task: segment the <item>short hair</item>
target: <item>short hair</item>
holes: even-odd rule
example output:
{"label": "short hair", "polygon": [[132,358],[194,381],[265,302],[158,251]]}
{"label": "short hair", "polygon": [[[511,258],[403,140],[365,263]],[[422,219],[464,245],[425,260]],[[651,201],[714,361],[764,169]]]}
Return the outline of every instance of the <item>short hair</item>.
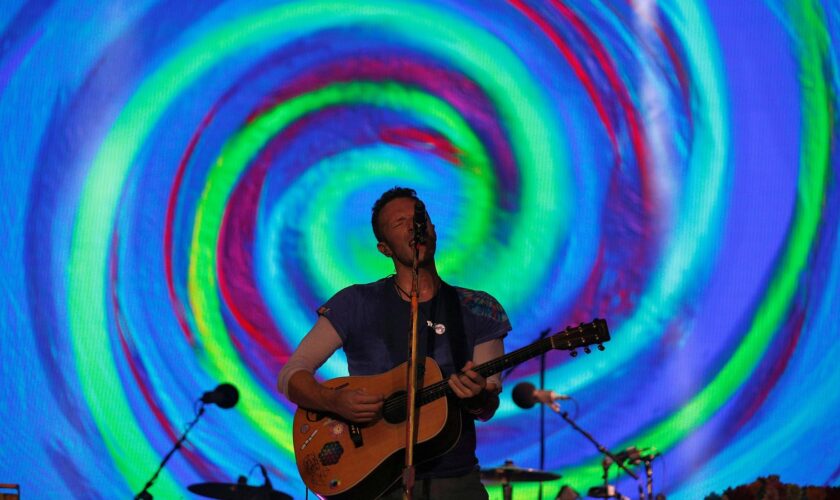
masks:
{"label": "short hair", "polygon": [[382,209],[386,204],[395,199],[400,198],[408,198],[416,200],[419,200],[415,190],[410,188],[396,186],[386,191],[377,199],[372,208],[372,212],[371,223],[374,234],[378,242],[382,241],[383,237],[379,228],[379,216]]}

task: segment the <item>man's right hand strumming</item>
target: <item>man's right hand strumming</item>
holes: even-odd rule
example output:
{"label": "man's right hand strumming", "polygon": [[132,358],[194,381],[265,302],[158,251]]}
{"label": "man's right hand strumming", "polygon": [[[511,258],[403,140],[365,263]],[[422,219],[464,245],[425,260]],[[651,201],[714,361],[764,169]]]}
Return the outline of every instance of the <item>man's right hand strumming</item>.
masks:
{"label": "man's right hand strumming", "polygon": [[364,389],[341,389],[331,391],[332,395],[329,406],[332,406],[331,412],[335,413],[347,420],[356,423],[369,423],[379,419],[381,417],[384,398],[382,395],[372,394],[367,393]]}
{"label": "man's right hand strumming", "polygon": [[306,371],[298,371],[292,375],[288,382],[288,388],[287,395],[292,402],[304,408],[332,413],[337,415],[348,421],[361,424],[373,422],[381,417],[384,398],[382,394],[369,394],[363,389],[332,389],[319,384],[312,374]]}

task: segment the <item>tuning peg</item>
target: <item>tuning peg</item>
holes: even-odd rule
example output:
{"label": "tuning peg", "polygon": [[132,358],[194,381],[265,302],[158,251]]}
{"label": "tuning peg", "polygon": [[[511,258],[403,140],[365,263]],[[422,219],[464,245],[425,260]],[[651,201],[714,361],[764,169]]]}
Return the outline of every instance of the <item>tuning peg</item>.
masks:
{"label": "tuning peg", "polygon": [[572,357],[576,357],[578,354],[578,352],[574,349],[570,351],[570,356]]}
{"label": "tuning peg", "polygon": [[603,344],[598,344],[598,347],[597,345],[598,350],[603,351],[605,350],[605,348]]}
{"label": "tuning peg", "polygon": [[585,347],[583,348],[585,349],[583,349],[586,354],[590,354],[591,353],[591,349],[587,346]]}

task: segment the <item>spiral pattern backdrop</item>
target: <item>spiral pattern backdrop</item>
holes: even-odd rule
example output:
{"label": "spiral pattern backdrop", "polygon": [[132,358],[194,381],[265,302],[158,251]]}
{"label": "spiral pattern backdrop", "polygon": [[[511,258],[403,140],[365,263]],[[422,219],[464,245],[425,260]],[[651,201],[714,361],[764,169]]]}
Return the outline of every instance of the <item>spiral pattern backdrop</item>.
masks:
{"label": "spiral pattern backdrop", "polygon": [[[509,351],[535,341],[542,330],[606,317],[613,336],[605,351],[574,357],[560,351],[547,354],[546,386],[575,397],[570,413],[609,448],[650,447],[663,454],[654,463],[656,487],[674,498],[695,498],[775,472],[786,482],[840,485],[840,387],[838,321],[840,278],[840,153],[838,140],[840,9],[835,1],[525,0],[74,1],[6,1],[0,14],[0,169],[3,214],[1,349],[0,482],[20,483],[26,497],[124,498],[139,491],[194,416],[196,398],[222,381],[237,385],[242,398],[232,411],[211,407],[150,490],[159,498],[191,497],[185,486],[202,481],[234,482],[240,474],[261,483],[253,465],[265,463],[277,489],[303,498],[291,440],[292,405],[276,391],[276,375],[316,318],[314,310],[343,286],[376,280],[392,272],[390,262],[376,253],[369,208],[381,192],[396,185],[412,186],[426,202],[439,234],[438,266],[447,282],[490,292],[504,305],[515,328],[505,342]],[[519,381],[539,381],[536,359],[510,371],[496,418],[478,427],[481,464],[539,467],[538,412],[521,410],[509,401],[510,388]],[[545,468],[564,475],[543,488],[548,499],[565,483],[583,492],[602,481],[599,451],[560,419],[548,414]],[[318,373],[326,379],[345,374],[340,350]],[[517,498],[535,498],[536,485],[516,485]],[[619,478],[619,490],[635,493],[635,482]]]}

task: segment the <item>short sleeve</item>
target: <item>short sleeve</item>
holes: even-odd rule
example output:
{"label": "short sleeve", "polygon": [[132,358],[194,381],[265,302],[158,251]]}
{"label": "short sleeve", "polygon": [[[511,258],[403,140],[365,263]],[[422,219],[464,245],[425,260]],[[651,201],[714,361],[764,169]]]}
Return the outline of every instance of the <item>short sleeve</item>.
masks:
{"label": "short sleeve", "polygon": [[458,288],[462,306],[472,317],[475,324],[475,345],[491,340],[504,338],[512,328],[508,317],[502,305],[492,296],[485,292]]}
{"label": "short sleeve", "polygon": [[354,329],[354,321],[361,316],[357,310],[360,306],[361,301],[357,297],[358,291],[356,286],[350,286],[338,292],[334,295],[325,303],[317,309],[317,314],[321,317],[328,319],[338,334],[343,343],[347,342],[348,337]]}

